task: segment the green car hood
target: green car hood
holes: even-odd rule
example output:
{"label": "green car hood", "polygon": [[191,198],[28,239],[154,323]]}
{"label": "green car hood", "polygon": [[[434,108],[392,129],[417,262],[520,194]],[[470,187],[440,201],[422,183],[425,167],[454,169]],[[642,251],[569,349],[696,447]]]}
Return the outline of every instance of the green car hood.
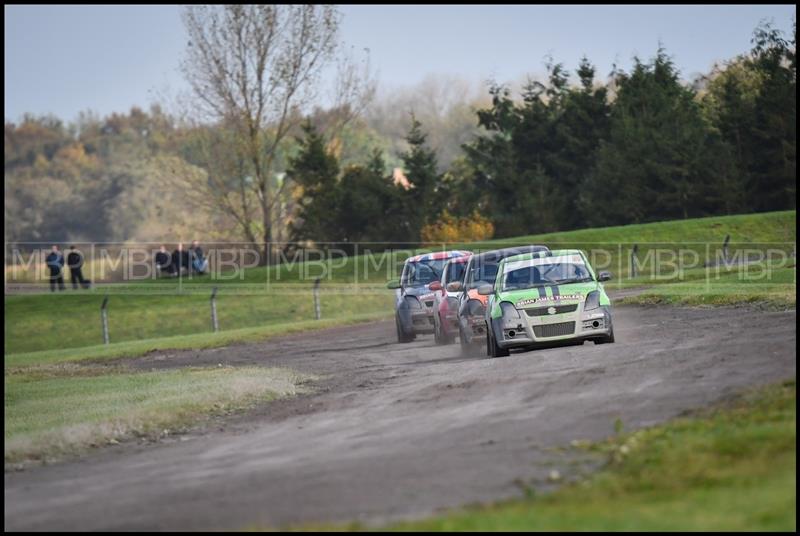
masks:
{"label": "green car hood", "polygon": [[523,308],[552,305],[558,303],[568,304],[583,302],[589,293],[596,290],[600,291],[600,305],[609,305],[610,301],[601,284],[596,281],[581,283],[577,283],[498,292],[497,297],[493,304],[491,315],[494,319],[502,315],[499,303],[505,301],[512,303],[518,308]]}

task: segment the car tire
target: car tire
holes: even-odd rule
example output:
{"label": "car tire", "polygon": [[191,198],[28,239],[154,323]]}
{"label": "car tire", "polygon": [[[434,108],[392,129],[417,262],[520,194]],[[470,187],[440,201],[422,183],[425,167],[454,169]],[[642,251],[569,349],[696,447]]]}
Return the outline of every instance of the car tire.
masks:
{"label": "car tire", "polygon": [[455,340],[455,337],[449,333],[445,333],[444,327],[444,323],[439,315],[439,344],[446,345],[452,344]]}
{"label": "car tire", "polygon": [[439,318],[439,314],[435,314],[434,319],[434,340],[437,345],[442,345],[448,344],[441,333],[441,321],[437,322],[437,318]]}
{"label": "car tire", "polygon": [[487,351],[488,357],[496,358],[501,357],[506,357],[510,355],[509,349],[502,348],[497,345],[492,332],[491,328],[487,328]]}
{"label": "car tire", "polygon": [[443,344],[447,345],[451,344],[455,342],[455,338],[453,335],[449,334],[444,334],[443,332],[442,336]]}
{"label": "car tire", "polygon": [[402,328],[401,322],[397,316],[396,319],[396,324],[398,343],[408,343],[414,340],[415,337],[414,334],[407,334]]}
{"label": "car tire", "polygon": [[612,324],[611,329],[609,335],[606,336],[595,340],[595,344],[607,344],[614,343],[615,341],[613,326]]}
{"label": "car tire", "polygon": [[461,348],[461,352],[462,356],[467,357],[473,357],[475,353],[474,345],[467,342],[462,330],[459,326],[459,339]]}

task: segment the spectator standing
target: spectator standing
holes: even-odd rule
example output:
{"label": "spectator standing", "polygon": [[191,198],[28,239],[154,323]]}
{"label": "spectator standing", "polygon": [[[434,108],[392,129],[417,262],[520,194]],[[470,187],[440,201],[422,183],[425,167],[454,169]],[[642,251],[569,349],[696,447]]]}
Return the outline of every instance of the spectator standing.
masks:
{"label": "spectator standing", "polygon": [[61,290],[65,290],[65,286],[63,277],[64,257],[57,245],[53,245],[51,251],[46,257],[45,261],[50,271],[50,286],[51,292],[55,292],[57,284],[60,291]]}
{"label": "spectator standing", "polygon": [[84,261],[82,254],[78,251],[74,245],[71,245],[69,249],[70,251],[67,257],[67,265],[70,270],[70,277],[73,289],[77,289],[79,284],[84,288],[88,288],[89,281],[84,278],[82,273],[82,269]]}

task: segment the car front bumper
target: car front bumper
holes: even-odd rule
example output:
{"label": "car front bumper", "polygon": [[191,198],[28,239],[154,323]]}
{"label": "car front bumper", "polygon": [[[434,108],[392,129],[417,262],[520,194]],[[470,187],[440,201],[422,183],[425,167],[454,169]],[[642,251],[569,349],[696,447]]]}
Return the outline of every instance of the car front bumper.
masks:
{"label": "car front bumper", "polygon": [[584,311],[582,302],[574,311],[560,314],[530,314],[524,309],[517,309],[521,317],[512,324],[502,318],[492,319],[492,329],[498,346],[505,349],[528,347],[533,347],[562,341],[598,339],[608,337],[612,332],[613,326],[609,306],[604,306],[588,311]]}
{"label": "car front bumper", "polygon": [[458,321],[467,343],[472,344],[477,344],[485,342],[487,334],[486,331],[486,319],[482,316],[477,316],[467,315],[459,318]]}
{"label": "car front bumper", "polygon": [[442,323],[442,331],[447,335],[458,334],[458,320],[457,313],[449,311],[444,315],[444,320]]}
{"label": "car front bumper", "polygon": [[415,334],[428,334],[434,332],[434,318],[432,310],[423,309],[423,310],[412,311],[411,316],[411,326]]}
{"label": "car front bumper", "polygon": [[407,333],[422,334],[429,334],[434,332],[434,319],[432,306],[424,306],[421,308],[410,308],[406,306],[399,307],[397,311],[398,318],[402,325],[403,330]]}

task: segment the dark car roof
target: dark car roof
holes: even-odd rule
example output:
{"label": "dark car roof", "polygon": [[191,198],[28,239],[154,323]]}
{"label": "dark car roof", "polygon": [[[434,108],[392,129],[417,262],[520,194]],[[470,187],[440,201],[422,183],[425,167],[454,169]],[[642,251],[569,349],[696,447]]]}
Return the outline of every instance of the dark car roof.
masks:
{"label": "dark car roof", "polygon": [[517,246],[488,251],[478,254],[473,254],[472,258],[473,263],[486,262],[498,262],[503,259],[510,256],[529,253],[550,252],[550,250],[547,246],[539,245],[529,245],[525,246]]}

